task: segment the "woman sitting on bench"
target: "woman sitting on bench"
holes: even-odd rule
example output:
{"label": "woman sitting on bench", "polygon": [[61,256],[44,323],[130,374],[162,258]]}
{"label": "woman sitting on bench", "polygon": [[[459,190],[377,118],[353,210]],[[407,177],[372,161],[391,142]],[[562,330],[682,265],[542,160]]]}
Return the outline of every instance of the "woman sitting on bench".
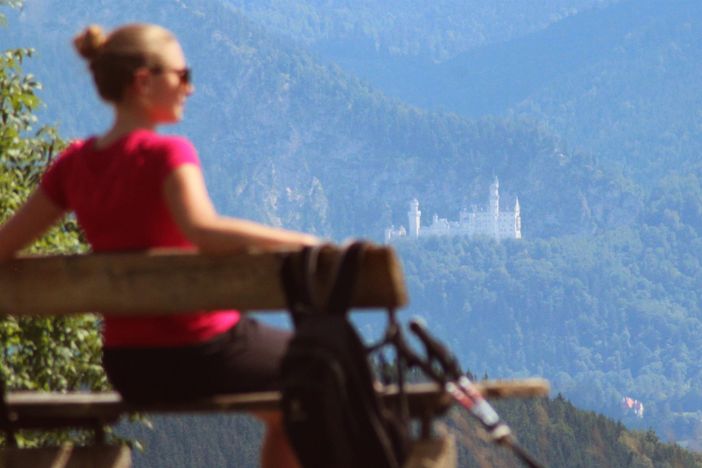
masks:
{"label": "woman sitting on bench", "polygon": [[[73,41],[80,55],[87,60],[99,95],[113,107],[115,120],[108,132],[71,144],[46,171],[37,190],[0,230],[0,260],[8,259],[39,236],[68,211],[73,211],[94,252],[129,251],[157,248],[195,249],[204,253],[232,252],[250,247],[263,248],[310,245],[319,242],[312,236],[268,227],[238,219],[218,216],[207,193],[196,150],[186,138],[160,135],[155,131],[158,126],[180,121],[185,101],[194,89],[183,52],[173,33],[157,25],[131,24],[118,28],[105,37],[98,27],[90,26]],[[263,390],[275,388],[278,364],[288,339],[288,333],[257,323],[233,310],[221,311],[196,311],[182,315],[139,317],[112,317],[104,310],[104,367],[113,386],[128,400],[141,402],[185,400],[221,393]],[[258,415],[268,424],[262,451],[262,466],[272,467],[297,466],[297,462],[287,443],[279,414]]]}

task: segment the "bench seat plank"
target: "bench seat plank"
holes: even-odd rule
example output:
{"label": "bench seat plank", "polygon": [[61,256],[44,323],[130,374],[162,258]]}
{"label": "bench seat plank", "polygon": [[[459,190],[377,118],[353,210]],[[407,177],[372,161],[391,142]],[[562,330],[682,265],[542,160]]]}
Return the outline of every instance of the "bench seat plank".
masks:
{"label": "bench seat plank", "polygon": [[[37,257],[19,258],[0,264],[0,314],[53,315],[87,312],[108,312],[112,315],[136,315],[234,308],[242,310],[278,310],[288,308],[279,278],[284,258],[299,255],[299,251],[277,251],[214,255],[153,252]],[[352,308],[370,308],[401,307],[408,302],[399,261],[390,247],[376,246],[368,249],[361,266],[357,286],[352,297]],[[318,288],[323,291],[327,288],[334,264],[343,249],[328,246],[320,255],[317,277]]]}
{"label": "bench seat plank", "polygon": [[[123,401],[117,392],[90,393],[11,392],[6,395],[6,406],[9,416],[8,423],[0,422],[0,427],[7,423],[16,428],[23,427],[72,426],[70,425],[89,426],[96,423],[109,424],[115,423],[123,414],[140,413],[194,413],[255,411],[276,409],[280,401],[280,391],[220,395],[216,395],[209,398],[184,402],[143,404],[131,404]],[[441,414],[451,403],[448,395],[439,390],[438,386],[431,384],[414,384],[407,388],[411,414],[424,414],[428,411]],[[396,388],[382,392],[383,397],[390,399],[396,398]],[[72,424],[61,424],[65,420]]]}
{"label": "bench seat plank", "polygon": [[[122,414],[138,413],[189,413],[266,410],[277,408],[280,400],[280,393],[275,391],[265,392],[219,395],[204,399],[185,402],[135,405],[124,402],[117,392],[90,393],[11,392],[7,394],[6,407],[10,416],[8,423],[0,422],[0,427],[7,423],[13,427],[48,427],[89,426],[97,423],[110,424],[116,422]],[[443,413],[452,403],[451,397],[434,383],[414,383],[406,387],[411,414],[415,416],[434,415]],[[476,387],[485,397],[492,398],[527,397],[539,397],[548,395],[548,384],[542,379],[525,379],[509,381],[486,381],[476,383]],[[397,397],[397,387],[389,386],[378,392],[391,403]]]}

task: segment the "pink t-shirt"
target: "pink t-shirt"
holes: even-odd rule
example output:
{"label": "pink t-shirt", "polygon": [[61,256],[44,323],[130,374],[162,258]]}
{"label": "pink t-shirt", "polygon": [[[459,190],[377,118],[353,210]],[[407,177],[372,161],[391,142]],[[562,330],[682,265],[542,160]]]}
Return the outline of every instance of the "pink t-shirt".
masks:
{"label": "pink t-shirt", "polygon": [[[200,165],[196,151],[188,140],[181,137],[163,136],[148,130],[136,130],[102,149],[94,148],[95,138],[73,143],[58,157],[43,175],[40,186],[46,195],[61,208],[73,211],[94,252],[143,250],[156,247],[192,249],[193,245],[179,230],[170,213],[164,199],[162,189],[165,178],[176,168],[185,164]],[[104,345],[108,347],[132,347],[177,346],[202,342],[233,327],[240,318],[238,311],[198,311],[179,315],[140,317],[112,317],[107,314],[104,320]]]}

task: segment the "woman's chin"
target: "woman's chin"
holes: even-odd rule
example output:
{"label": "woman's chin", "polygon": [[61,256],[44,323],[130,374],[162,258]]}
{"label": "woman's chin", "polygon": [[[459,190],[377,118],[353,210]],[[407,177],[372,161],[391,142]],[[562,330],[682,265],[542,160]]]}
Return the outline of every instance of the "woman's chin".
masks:
{"label": "woman's chin", "polygon": [[176,112],[178,113],[173,113],[169,115],[162,116],[158,121],[159,126],[160,125],[166,125],[179,123],[182,119],[183,117],[183,113],[181,112]]}
{"label": "woman's chin", "polygon": [[182,107],[178,107],[180,108],[174,110],[172,114],[172,123],[175,123],[179,122],[183,119],[184,111]]}

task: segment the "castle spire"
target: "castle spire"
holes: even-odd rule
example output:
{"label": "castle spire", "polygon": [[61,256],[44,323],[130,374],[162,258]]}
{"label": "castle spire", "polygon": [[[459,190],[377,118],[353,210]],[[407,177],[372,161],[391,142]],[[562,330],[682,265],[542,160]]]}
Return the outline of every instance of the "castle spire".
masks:
{"label": "castle spire", "polygon": [[522,239],[521,226],[521,219],[520,206],[519,201],[517,196],[516,198],[514,212],[514,225],[515,229],[514,238],[517,239]]}
{"label": "castle spire", "polygon": [[411,201],[409,205],[408,218],[408,235],[413,238],[418,238],[419,236],[421,217],[421,212],[419,209],[419,203],[416,198]]}

